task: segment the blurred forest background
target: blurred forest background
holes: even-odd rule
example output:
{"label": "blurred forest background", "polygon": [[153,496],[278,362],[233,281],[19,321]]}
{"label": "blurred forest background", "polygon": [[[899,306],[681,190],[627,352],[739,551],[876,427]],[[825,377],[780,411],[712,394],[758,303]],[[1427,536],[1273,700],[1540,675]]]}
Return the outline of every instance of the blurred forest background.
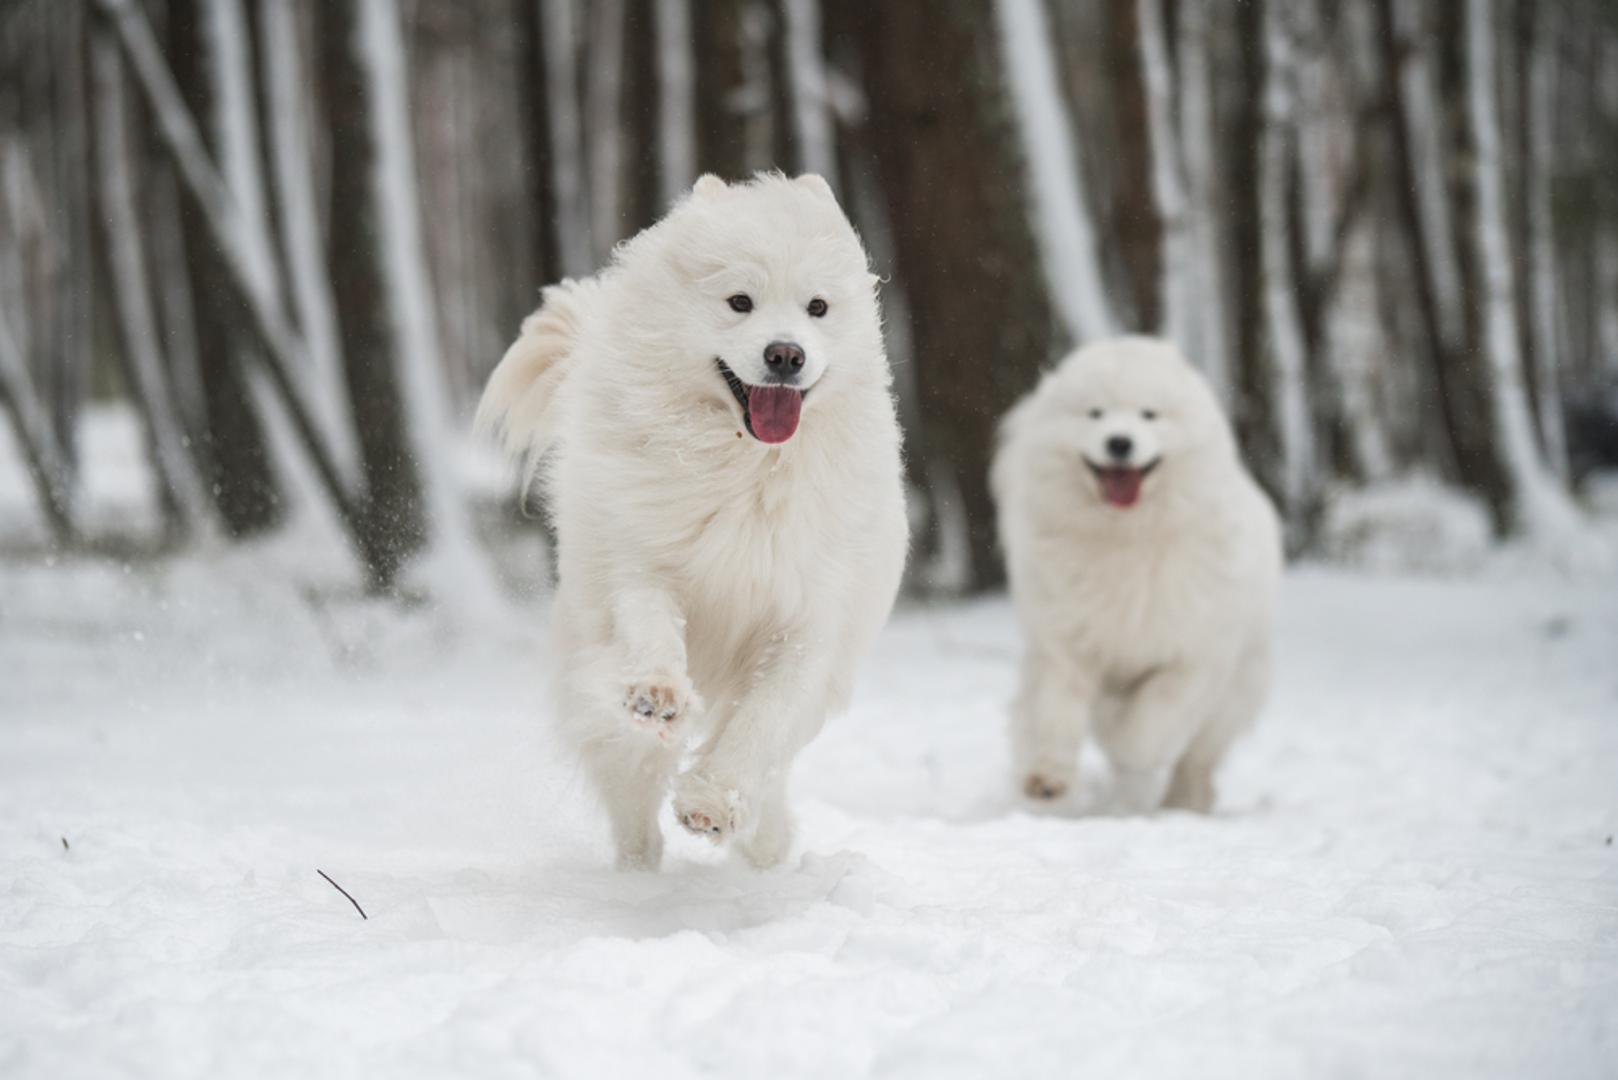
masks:
{"label": "blurred forest background", "polygon": [[[478,484],[465,428],[481,384],[547,281],[600,268],[617,242],[658,218],[700,172],[815,171],[828,177],[872,251],[883,286],[915,497],[915,587],[969,591],[1001,580],[985,477],[996,420],[1072,344],[1126,330],[1178,339],[1230,406],[1251,465],[1285,511],[1293,551],[1321,550],[1354,494],[1416,487],[1418,501],[1463,500],[1493,534],[1556,542],[1583,529],[1579,485],[1598,465],[1618,461],[1618,7],[1605,0],[1108,0],[474,0],[0,0],[0,395],[54,552],[140,542],[165,553],[265,536],[305,509],[338,522],[369,585],[392,590],[414,566],[476,567],[499,535],[534,529],[513,483]],[[162,512],[157,535],[132,538],[84,513],[81,445],[88,415],[116,399],[138,415]]]}

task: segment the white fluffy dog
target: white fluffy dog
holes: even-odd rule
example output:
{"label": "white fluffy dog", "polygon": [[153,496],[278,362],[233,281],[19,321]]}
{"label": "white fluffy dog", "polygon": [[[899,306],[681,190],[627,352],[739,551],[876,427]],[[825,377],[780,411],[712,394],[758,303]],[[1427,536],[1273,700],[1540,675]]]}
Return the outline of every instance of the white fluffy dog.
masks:
{"label": "white fluffy dog", "polygon": [[1272,505],[1243,468],[1231,431],[1209,386],[1172,345],[1144,337],[1095,343],[1074,352],[1006,417],[992,477],[1012,593],[1028,646],[1012,723],[1015,761],[1026,794],[1037,799],[1058,798],[1073,785],[1081,745],[1092,731],[1114,767],[1122,803],[1136,810],[1163,804],[1206,813],[1214,802],[1213,772],[1229,745],[1253,720],[1269,688],[1273,605],[1282,564],[1279,524]]}
{"label": "white fluffy dog", "polygon": [[[664,845],[657,815],[672,781],[675,816],[686,828],[719,843],[733,838],[756,866],[777,864],[792,843],[785,791],[792,759],[849,700],[855,665],[891,611],[908,546],[897,424],[873,278],[862,246],[824,179],[772,175],[733,185],[708,175],[663,220],[620,246],[610,267],[590,279],[552,286],[488,382],[479,421],[502,429],[509,450],[537,459],[559,541],[555,621],[560,715],[606,804],[621,867],[656,867]],[[686,771],[678,772],[691,738],[703,739]]]}

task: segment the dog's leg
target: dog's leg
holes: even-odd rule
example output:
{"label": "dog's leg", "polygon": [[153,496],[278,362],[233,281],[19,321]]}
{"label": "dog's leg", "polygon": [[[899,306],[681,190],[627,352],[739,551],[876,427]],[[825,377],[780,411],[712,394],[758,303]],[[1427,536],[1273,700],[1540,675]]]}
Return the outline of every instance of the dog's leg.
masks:
{"label": "dog's leg", "polygon": [[631,723],[665,741],[676,741],[679,730],[702,707],[688,676],[683,617],[672,596],[665,589],[638,585],[614,590],[611,603],[613,635],[625,674],[618,698]]}
{"label": "dog's leg", "polygon": [[1222,703],[1192,740],[1176,764],[1164,803],[1165,807],[1207,813],[1212,810],[1216,795],[1213,775],[1233,741],[1252,725],[1268,693],[1271,677],[1270,645],[1267,638],[1260,637],[1248,650],[1230,682]]}
{"label": "dog's leg", "polygon": [[1048,800],[1060,798],[1072,788],[1076,778],[1080,750],[1089,730],[1094,681],[1081,671],[1052,663],[1050,659],[1031,652],[1024,662],[1020,689],[1012,710],[1012,731],[1015,766],[1025,794],[1032,798]]}
{"label": "dog's leg", "polygon": [[737,836],[758,841],[747,853],[757,863],[769,866],[783,857],[790,842],[790,828],[784,813],[775,813],[777,798],[784,803],[784,787],[793,756],[817,734],[825,719],[825,689],[828,682],[825,649],[798,638],[788,659],[777,655],[766,660],[729,719],[702,750],[695,764],[674,783],[675,816],[689,830],[718,844]]}
{"label": "dog's leg", "polygon": [[1097,729],[1098,739],[1114,768],[1121,809],[1142,812],[1156,808],[1162,800],[1167,771],[1182,755],[1207,714],[1206,697],[1210,682],[1205,671],[1186,665],[1172,665],[1149,675],[1126,702],[1115,722]]}
{"label": "dog's leg", "polygon": [[793,837],[793,830],[786,792],[786,777],[782,775],[759,794],[754,833],[738,843],[741,851],[754,866],[763,869],[778,865],[790,850]]}
{"label": "dog's leg", "polygon": [[616,851],[616,861],[620,869],[655,870],[660,863],[664,843],[657,817],[669,779],[677,763],[677,751],[640,740],[627,741],[620,737],[596,740],[585,744],[584,754],[586,766],[601,796],[607,810]]}

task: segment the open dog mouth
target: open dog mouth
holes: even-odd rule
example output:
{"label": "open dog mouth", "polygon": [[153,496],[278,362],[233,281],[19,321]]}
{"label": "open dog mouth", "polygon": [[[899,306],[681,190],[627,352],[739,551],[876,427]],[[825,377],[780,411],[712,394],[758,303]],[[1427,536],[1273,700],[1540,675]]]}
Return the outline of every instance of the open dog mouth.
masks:
{"label": "open dog mouth", "polygon": [[780,444],[789,440],[798,428],[802,403],[807,391],[783,385],[754,386],[746,383],[730,369],[722,359],[715,357],[715,365],[742,409],[743,422],[749,434],[759,441],[768,444]]}
{"label": "open dog mouth", "polygon": [[1097,478],[1104,499],[1113,506],[1126,509],[1134,505],[1139,499],[1143,480],[1160,464],[1161,458],[1155,459],[1141,467],[1100,466],[1086,459],[1086,464]]}

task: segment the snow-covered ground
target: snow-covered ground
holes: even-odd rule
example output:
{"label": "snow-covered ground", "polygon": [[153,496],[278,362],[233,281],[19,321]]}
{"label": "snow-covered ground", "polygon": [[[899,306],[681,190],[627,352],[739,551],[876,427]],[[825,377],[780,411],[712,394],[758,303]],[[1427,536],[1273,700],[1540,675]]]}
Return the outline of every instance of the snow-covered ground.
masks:
{"label": "snow-covered ground", "polygon": [[[662,874],[617,874],[580,775],[545,734],[542,611],[477,628],[367,604],[337,590],[343,561],[296,540],[163,562],[0,560],[0,1076],[963,1076],[1613,1076],[1618,1054],[1618,585],[1523,572],[1459,579],[1381,577],[1315,567],[1293,572],[1284,591],[1280,686],[1263,723],[1229,763],[1218,815],[1118,818],[1034,812],[1013,797],[1001,727],[1019,645],[1004,601],[902,611],[868,663],[855,704],[799,762],[799,848],[785,867],[760,875],[675,829]],[[367,921],[315,871],[326,871],[365,907]],[[27,511],[0,498],[10,524]]]}

